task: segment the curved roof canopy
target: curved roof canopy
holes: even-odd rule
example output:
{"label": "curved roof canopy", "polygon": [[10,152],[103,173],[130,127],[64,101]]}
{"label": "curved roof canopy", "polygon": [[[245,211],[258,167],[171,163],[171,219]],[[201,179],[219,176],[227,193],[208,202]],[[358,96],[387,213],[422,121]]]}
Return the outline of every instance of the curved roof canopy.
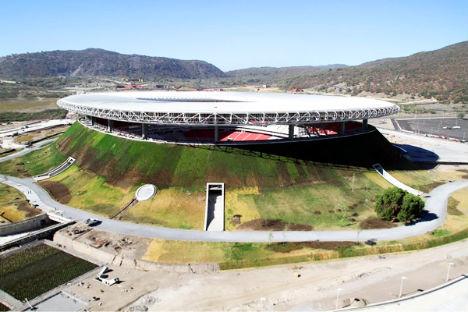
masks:
{"label": "curved roof canopy", "polygon": [[206,91],[129,91],[125,92],[92,93],[69,96],[58,101],[59,106],[76,113],[107,119],[135,122],[159,124],[184,124],[188,125],[239,124],[267,125],[272,124],[303,124],[327,121],[338,121],[357,120],[367,118],[375,118],[397,113],[400,109],[397,105],[387,102],[368,98],[354,97],[300,94]]}

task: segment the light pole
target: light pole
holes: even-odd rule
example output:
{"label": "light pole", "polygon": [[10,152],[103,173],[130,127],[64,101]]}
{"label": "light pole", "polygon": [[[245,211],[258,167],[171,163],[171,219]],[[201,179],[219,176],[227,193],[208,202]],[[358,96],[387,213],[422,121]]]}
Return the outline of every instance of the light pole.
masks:
{"label": "light pole", "polygon": [[452,266],[454,266],[454,263],[453,262],[449,262],[448,265],[446,277],[446,280],[444,281],[448,282],[450,278],[450,271]]}
{"label": "light pole", "polygon": [[335,305],[335,309],[338,309],[339,305],[339,299],[340,293],[342,290],[342,288],[337,288],[336,298]]}
{"label": "light pole", "polygon": [[398,298],[401,298],[403,293],[403,288],[404,280],[405,280],[408,278],[404,276],[401,277],[400,287],[399,294]]}

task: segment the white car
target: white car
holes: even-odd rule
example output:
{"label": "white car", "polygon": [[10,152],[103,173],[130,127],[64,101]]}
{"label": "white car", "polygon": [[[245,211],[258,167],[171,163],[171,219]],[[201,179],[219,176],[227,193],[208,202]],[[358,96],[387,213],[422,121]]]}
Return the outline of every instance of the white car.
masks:
{"label": "white car", "polygon": [[85,222],[88,226],[94,226],[99,225],[102,221],[92,218],[88,218]]}

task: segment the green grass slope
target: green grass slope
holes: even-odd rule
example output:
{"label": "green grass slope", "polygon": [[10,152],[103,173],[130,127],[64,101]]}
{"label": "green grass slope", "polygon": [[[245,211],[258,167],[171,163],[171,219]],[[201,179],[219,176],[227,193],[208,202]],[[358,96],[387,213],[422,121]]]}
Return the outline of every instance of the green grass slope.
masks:
{"label": "green grass slope", "polygon": [[[339,144],[323,141],[304,146],[300,144],[293,146],[268,145],[266,150],[196,147],[126,140],[89,129],[76,122],[55,143],[16,160],[0,164],[0,172],[26,176],[40,173],[58,165],[69,155],[77,159],[76,165],[54,178],[41,183],[56,199],[65,204],[109,216],[119,211],[131,198],[136,187],[144,183],[153,183],[159,187],[159,194],[150,201],[138,204],[121,217],[130,221],[148,223],[174,227],[201,228],[203,220],[205,183],[217,181],[226,183],[226,223],[228,229],[246,228],[255,229],[305,224],[317,228],[328,228],[358,226],[359,222],[372,215],[373,197],[386,185],[379,185],[379,178],[376,173],[365,168],[336,166],[309,161],[309,155],[325,157],[319,150],[341,155],[340,149],[347,149],[351,145],[369,145],[369,138],[343,140]],[[378,132],[370,135],[385,148],[385,141],[380,140]],[[232,221],[235,215],[241,216],[240,223]],[[285,224],[269,223],[268,220],[279,220]],[[351,158],[348,151],[344,158]]]}
{"label": "green grass slope", "polygon": [[[198,188],[203,187],[207,181],[223,181],[230,187],[247,187],[254,186],[264,188],[280,187],[314,182],[327,176],[330,172],[329,168],[317,164],[306,159],[297,158],[302,152],[301,147],[277,147],[276,150],[258,151],[249,150],[197,147],[130,141],[88,129],[76,122],[57,142],[58,149],[64,155],[75,157],[79,166],[106,178],[109,183],[118,185],[139,182],[153,183],[161,187],[176,186],[187,188]],[[295,151],[294,154],[280,154],[276,152],[282,150]],[[305,149],[303,154],[314,154],[307,151],[313,150],[313,146]],[[361,144],[368,144],[368,137]]]}
{"label": "green grass slope", "polygon": [[161,187],[173,186],[196,187],[204,186],[207,181],[223,181],[230,186],[266,186],[270,187],[304,182],[314,178],[314,171],[311,166],[304,162],[298,162],[288,159],[268,159],[246,154],[194,147],[165,144],[157,144],[146,142],[134,142],[97,132],[86,128],[79,124],[74,124],[61,138],[58,143],[58,148],[63,154],[75,157],[80,167],[87,169],[107,178],[110,183],[131,183],[135,181],[153,183]]}

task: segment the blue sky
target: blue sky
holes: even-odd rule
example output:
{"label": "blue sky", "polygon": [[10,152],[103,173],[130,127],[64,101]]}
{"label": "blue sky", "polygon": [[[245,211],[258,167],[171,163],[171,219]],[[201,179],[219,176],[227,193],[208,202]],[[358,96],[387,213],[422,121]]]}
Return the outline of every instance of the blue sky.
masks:
{"label": "blue sky", "polygon": [[256,1],[232,0],[155,1],[59,0],[0,0],[0,56],[15,53],[95,47],[121,52],[189,59],[205,60],[225,70],[255,66],[319,65],[337,63],[352,65],[381,58],[408,55],[416,52],[435,49],[468,39],[468,1],[409,1],[398,0],[392,1],[333,1],[294,1]]}

